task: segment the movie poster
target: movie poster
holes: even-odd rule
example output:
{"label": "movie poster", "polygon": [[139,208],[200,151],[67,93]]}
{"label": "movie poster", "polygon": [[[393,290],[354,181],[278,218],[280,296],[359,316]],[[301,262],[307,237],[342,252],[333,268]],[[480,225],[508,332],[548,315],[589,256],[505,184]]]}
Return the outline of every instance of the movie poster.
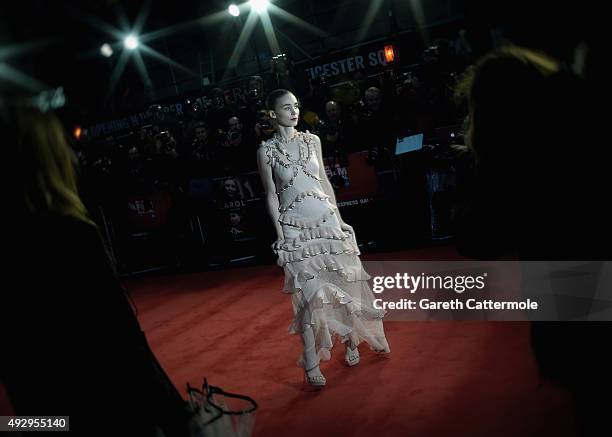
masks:
{"label": "movie poster", "polygon": [[127,223],[133,232],[141,232],[150,231],[161,228],[168,224],[171,210],[174,205],[172,197],[169,192],[156,190],[146,195],[136,195],[128,196],[127,209]]}
{"label": "movie poster", "polygon": [[261,217],[258,217],[261,209],[259,204],[262,198],[262,189],[259,175],[256,171],[233,176],[216,178],[213,181],[216,191],[216,206],[223,216],[225,224],[225,230],[228,234],[230,240],[236,242],[256,240],[257,223],[261,222]]}

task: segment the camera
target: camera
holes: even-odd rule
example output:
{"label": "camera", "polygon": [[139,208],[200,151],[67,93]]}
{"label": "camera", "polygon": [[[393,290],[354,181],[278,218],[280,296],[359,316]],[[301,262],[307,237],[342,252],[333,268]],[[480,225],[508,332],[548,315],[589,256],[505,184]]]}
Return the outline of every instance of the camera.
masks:
{"label": "camera", "polygon": [[398,83],[402,84],[403,85],[413,85],[417,82],[412,72],[404,72],[398,79]]}
{"label": "camera", "polygon": [[247,93],[248,103],[256,108],[263,108],[264,104],[263,101],[264,95],[263,90],[255,86],[248,88]]}
{"label": "camera", "polygon": [[157,134],[156,133],[156,138],[166,138],[166,139],[170,137],[170,135],[169,131],[162,131]]}
{"label": "camera", "polygon": [[237,138],[234,133],[234,132],[236,132],[231,129],[227,131],[222,129],[218,129],[217,132],[218,138],[222,146],[227,147],[232,145],[228,143]]}
{"label": "camera", "polygon": [[160,120],[164,118],[164,112],[162,106],[158,104],[153,104],[155,105],[150,105],[148,109],[148,112],[152,120]]}
{"label": "camera", "polygon": [[105,156],[98,159],[93,163],[92,167],[97,170],[100,174],[109,175],[111,171],[112,163],[111,159],[109,157]]}
{"label": "camera", "polygon": [[358,114],[361,119],[367,119],[371,118],[374,114],[373,113],[369,108],[364,101],[360,99],[360,100],[355,103],[353,108],[355,113]]}
{"label": "camera", "polygon": [[201,145],[197,145],[194,149],[193,152],[193,156],[198,160],[203,160],[208,159],[209,156],[205,148]]}
{"label": "camera", "polygon": [[424,53],[425,55],[430,56],[436,56],[436,58],[439,54],[439,50],[438,46],[434,45],[429,47],[424,51]]}
{"label": "camera", "polygon": [[238,139],[241,135],[241,133],[240,132],[236,130],[230,129],[227,136],[230,141],[234,141]]}
{"label": "camera", "polygon": [[322,86],[326,86],[328,83],[329,76],[327,74],[323,73],[319,75],[319,85]]}
{"label": "camera", "polygon": [[280,55],[273,56],[272,59],[272,63],[274,70],[278,73],[285,73],[287,69],[287,56],[284,54],[278,54]]}
{"label": "camera", "polygon": [[162,131],[155,135],[155,138],[161,141],[162,145],[165,145],[171,143],[173,139],[169,131]]}
{"label": "camera", "polygon": [[164,150],[165,151],[169,151],[173,149],[175,145],[175,141],[173,137],[171,135],[169,131],[162,131],[155,135],[156,140],[159,140],[160,144],[160,149]]}
{"label": "camera", "polygon": [[201,105],[197,101],[191,100],[187,100],[186,102],[187,112],[190,116],[196,118],[202,114],[203,113],[203,109]]}
{"label": "camera", "polygon": [[374,165],[378,160],[379,155],[379,151],[378,147],[373,147],[369,149],[367,159],[366,157],[366,162],[370,165]]}
{"label": "camera", "polygon": [[326,88],[328,85],[328,77],[325,73],[321,73],[315,77],[311,79],[310,78],[310,83],[313,88],[319,90],[319,92]]}

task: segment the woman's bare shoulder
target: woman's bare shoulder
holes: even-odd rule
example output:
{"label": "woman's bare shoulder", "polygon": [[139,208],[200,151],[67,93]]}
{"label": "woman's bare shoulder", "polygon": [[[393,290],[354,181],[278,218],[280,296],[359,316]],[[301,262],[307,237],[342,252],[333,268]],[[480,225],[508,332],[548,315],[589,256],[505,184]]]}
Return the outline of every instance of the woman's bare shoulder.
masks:
{"label": "woman's bare shoulder", "polygon": [[312,140],[316,143],[317,141],[320,142],[320,138],[316,134],[312,133],[308,130],[306,130],[303,132],[300,133],[305,136],[307,138]]}

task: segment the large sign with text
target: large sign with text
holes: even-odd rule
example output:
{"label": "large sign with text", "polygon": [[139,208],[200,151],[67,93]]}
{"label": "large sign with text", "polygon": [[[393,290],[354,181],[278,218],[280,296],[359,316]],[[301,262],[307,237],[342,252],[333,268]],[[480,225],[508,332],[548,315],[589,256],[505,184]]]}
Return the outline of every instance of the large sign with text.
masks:
{"label": "large sign with text", "polygon": [[343,51],[339,53],[314,60],[308,63],[304,64],[304,69],[309,80],[311,80],[324,75],[335,79],[343,77],[353,77],[356,72],[361,72],[366,75],[370,75],[379,72],[387,66],[387,62],[385,57],[384,44],[372,46],[367,46],[356,51]]}
{"label": "large sign with text", "polygon": [[[88,135],[93,138],[101,137],[103,136],[138,128],[151,122],[151,113],[147,110],[118,119],[96,124],[88,128]],[[176,104],[161,105],[163,111],[177,117],[182,117],[184,112],[183,103],[174,103]]]}

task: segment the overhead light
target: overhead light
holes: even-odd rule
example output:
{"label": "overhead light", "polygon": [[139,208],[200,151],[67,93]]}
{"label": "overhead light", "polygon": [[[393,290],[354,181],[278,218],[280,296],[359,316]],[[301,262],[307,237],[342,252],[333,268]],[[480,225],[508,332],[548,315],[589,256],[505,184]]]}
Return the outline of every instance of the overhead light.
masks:
{"label": "overhead light", "polygon": [[113,55],[113,50],[111,46],[107,43],[106,43],[102,45],[100,49],[101,54],[105,57],[109,57]]}
{"label": "overhead light", "polygon": [[128,35],[124,40],[124,45],[127,49],[132,50],[136,49],[137,48],[139,44],[138,39],[136,36],[132,35]]}
{"label": "overhead light", "polygon": [[236,17],[240,15],[240,11],[237,5],[233,4],[231,4],[228,8],[229,14],[235,17]]}
{"label": "overhead light", "polygon": [[255,11],[260,13],[266,11],[267,7],[268,7],[269,1],[267,0],[251,0],[250,2],[251,6]]}

